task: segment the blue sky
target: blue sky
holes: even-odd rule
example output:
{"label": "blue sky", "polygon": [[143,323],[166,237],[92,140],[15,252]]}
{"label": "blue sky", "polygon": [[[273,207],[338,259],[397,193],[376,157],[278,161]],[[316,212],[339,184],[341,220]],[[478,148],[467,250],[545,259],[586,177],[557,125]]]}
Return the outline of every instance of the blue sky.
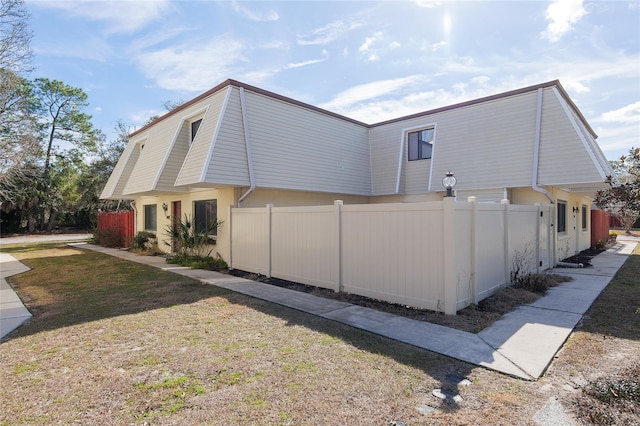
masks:
{"label": "blue sky", "polygon": [[35,70],[31,76],[57,79],[88,92],[93,123],[111,138],[117,119],[138,127],[152,115],[162,113],[164,101],[188,100],[225,80],[231,78],[360,120],[372,123],[552,80],[558,78],[599,136],[598,141],[608,159],[614,159],[640,145],[640,1],[516,1],[284,1],[78,1],[25,0],[34,34]]}

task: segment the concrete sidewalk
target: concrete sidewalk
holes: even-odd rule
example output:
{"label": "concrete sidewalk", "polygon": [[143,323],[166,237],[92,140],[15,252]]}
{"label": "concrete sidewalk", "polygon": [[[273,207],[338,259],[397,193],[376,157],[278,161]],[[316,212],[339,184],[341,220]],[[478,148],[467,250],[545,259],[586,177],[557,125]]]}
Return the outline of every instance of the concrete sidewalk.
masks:
{"label": "concrete sidewalk", "polygon": [[593,267],[580,269],[553,269],[548,272],[572,276],[573,280],[549,291],[548,295],[531,304],[518,308],[478,334],[468,333],[438,325],[397,316],[363,307],[206,270],[191,269],[168,264],[160,257],[140,256],[124,251],[80,243],[73,245],[135,262],[149,265],[247,295],[339,322],[402,342],[527,380],[535,380],[541,376],[582,316],[606,286],[636,246],[638,240],[620,238],[616,245],[592,260]]}
{"label": "concrete sidewalk", "polygon": [[0,252],[0,339],[17,328],[30,318],[31,314],[26,308],[15,292],[7,283],[6,278],[15,275],[31,270],[9,254]]}

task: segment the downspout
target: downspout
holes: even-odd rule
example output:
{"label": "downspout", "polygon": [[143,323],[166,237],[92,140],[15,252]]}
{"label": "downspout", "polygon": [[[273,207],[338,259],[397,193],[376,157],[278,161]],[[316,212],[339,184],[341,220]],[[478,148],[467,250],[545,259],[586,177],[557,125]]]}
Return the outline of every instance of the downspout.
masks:
{"label": "downspout", "polygon": [[538,91],[536,116],[534,150],[533,162],[532,179],[532,189],[545,195],[552,204],[555,204],[555,200],[547,190],[538,186],[538,177],[539,157],[541,133],[542,102],[543,98],[543,89],[539,87]]}
{"label": "downspout", "polygon": [[130,202],[130,205],[132,209],[134,212],[134,237],[137,233],[137,227],[138,213],[135,200],[134,200]]}
{"label": "downspout", "polygon": [[252,159],[250,139],[246,109],[245,96],[243,87],[240,87],[240,101],[243,124],[243,128],[245,137],[245,144],[246,150],[250,184],[250,188],[243,194],[237,202],[237,207],[241,207],[242,201],[250,195],[255,189],[255,178]]}

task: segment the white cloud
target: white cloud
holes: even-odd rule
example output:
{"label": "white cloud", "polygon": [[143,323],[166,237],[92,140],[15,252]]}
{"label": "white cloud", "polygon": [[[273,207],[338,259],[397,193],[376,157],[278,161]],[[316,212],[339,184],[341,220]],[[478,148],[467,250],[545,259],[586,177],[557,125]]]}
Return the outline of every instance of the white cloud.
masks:
{"label": "white cloud", "polygon": [[239,40],[223,35],[210,40],[198,42],[192,40],[182,45],[176,45],[150,52],[139,53],[135,59],[136,63],[145,76],[155,81],[158,86],[167,90],[194,91],[200,91],[211,87],[219,82],[238,74],[239,63],[244,61],[245,44]]}
{"label": "white cloud", "polygon": [[572,79],[568,79],[563,81],[562,82],[563,86],[569,91],[578,94],[583,94],[588,93],[590,92],[590,88],[586,86],[582,83],[578,81]]}
{"label": "white cloud", "polygon": [[583,0],[555,0],[546,8],[546,19],[549,23],[546,29],[542,34],[542,37],[547,39],[551,42],[557,42],[564,34],[572,29],[574,24],[580,20],[587,12],[583,5]]}
{"label": "white cloud", "polygon": [[412,85],[425,80],[425,77],[420,75],[414,75],[409,77],[387,80],[383,80],[364,84],[353,87],[336,95],[332,100],[321,105],[321,107],[332,111],[343,110],[356,103],[382,96],[387,95],[405,87]]}
{"label": "white cloud", "polygon": [[365,38],[365,42],[359,47],[359,52],[364,55],[367,55],[370,51],[374,43],[382,39],[382,33],[378,31],[378,32],[374,33],[373,36]]}
{"label": "white cloud", "polygon": [[314,59],[316,60],[301,61],[303,62],[288,63],[285,67],[285,69],[290,69],[299,68],[318,63],[324,62],[326,59]]}
{"label": "white cloud", "polygon": [[631,123],[640,123],[640,101],[639,101],[619,109],[603,113],[601,119],[606,122]]}
{"label": "white cloud", "polygon": [[440,1],[432,0],[414,0],[414,3],[418,6],[424,8],[434,8],[440,6],[441,2]]}
{"label": "white cloud", "polygon": [[355,22],[346,23],[342,21],[336,21],[319,28],[314,29],[307,33],[298,36],[297,44],[302,45],[320,45],[327,44],[339,38],[351,30],[361,27],[362,23],[354,21]]}
{"label": "white cloud", "polygon": [[401,44],[398,42],[394,41],[390,43],[389,46],[392,49],[396,49],[401,47]]}
{"label": "white cloud", "polygon": [[135,128],[131,130],[132,132],[142,127],[142,125],[148,121],[150,117],[159,116],[167,112],[163,110],[153,109],[146,110],[141,110],[133,113],[129,115],[129,119]]}
{"label": "white cloud", "polygon": [[171,11],[173,7],[168,0],[149,0],[147,1],[59,1],[33,2],[32,4],[39,7],[60,9],[70,14],[82,17],[94,21],[103,21],[108,27],[104,30],[108,33],[129,33],[137,31]]}
{"label": "white cloud", "polygon": [[273,10],[269,10],[264,12],[258,11],[248,8],[241,4],[236,0],[234,0],[232,3],[234,10],[243,16],[251,20],[261,22],[265,22],[276,21],[280,18],[277,12]]}
{"label": "white cloud", "polygon": [[449,43],[445,41],[441,41],[432,45],[432,50],[435,52],[442,48],[447,46],[448,44]]}

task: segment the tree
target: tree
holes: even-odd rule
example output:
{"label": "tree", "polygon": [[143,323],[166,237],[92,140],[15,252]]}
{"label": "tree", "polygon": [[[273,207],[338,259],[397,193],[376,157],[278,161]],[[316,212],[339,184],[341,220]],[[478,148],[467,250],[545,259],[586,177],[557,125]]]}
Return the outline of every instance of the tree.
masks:
{"label": "tree", "polygon": [[56,220],[58,215],[64,207],[63,200],[60,196],[61,185],[65,182],[64,177],[71,178],[70,172],[76,172],[82,167],[84,155],[95,151],[97,134],[91,122],[91,116],[82,111],[88,106],[87,95],[80,89],[69,86],[59,81],[42,78],[37,78],[33,83],[33,95],[36,100],[35,116],[39,127],[44,155],[42,173],[42,178],[37,188],[39,197],[42,201],[40,205],[40,227],[50,231]]}
{"label": "tree", "polygon": [[14,202],[18,202],[18,190],[23,181],[31,179],[37,169],[34,160],[39,157],[39,147],[37,141],[37,128],[31,112],[32,102],[30,84],[20,74],[31,70],[32,52],[30,46],[32,35],[27,26],[29,17],[22,0],[0,0],[0,205],[5,212]]}
{"label": "tree", "polygon": [[38,140],[38,127],[34,116],[31,112],[33,107],[29,82],[10,71],[0,69],[0,203],[4,206],[15,201],[17,195],[16,191],[23,181],[32,178],[39,168],[37,163],[42,154]]}
{"label": "tree", "polygon": [[10,70],[18,74],[31,71],[32,51],[30,45],[33,35],[28,26],[29,15],[25,8],[23,0],[0,0],[0,69]]}
{"label": "tree", "polygon": [[623,156],[615,163],[613,168],[618,174],[617,179],[612,176],[607,177],[610,188],[598,191],[594,201],[597,206],[608,212],[618,219],[628,233],[640,216],[640,148],[631,148],[627,156]]}

